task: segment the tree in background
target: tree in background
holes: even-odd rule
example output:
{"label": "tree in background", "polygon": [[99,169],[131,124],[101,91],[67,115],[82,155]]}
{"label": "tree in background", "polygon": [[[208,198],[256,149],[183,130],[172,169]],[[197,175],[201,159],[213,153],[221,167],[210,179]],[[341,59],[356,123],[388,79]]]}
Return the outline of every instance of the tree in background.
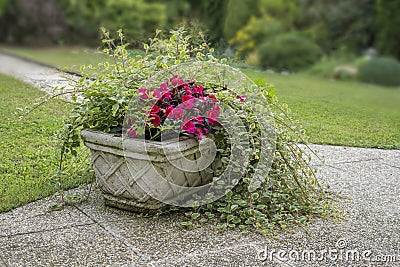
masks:
{"label": "tree in background", "polygon": [[246,25],[251,16],[258,16],[258,1],[250,0],[229,0],[227,7],[226,13],[226,17],[224,27],[224,36],[227,41],[234,37],[237,31],[245,25]]}
{"label": "tree in background", "polygon": [[400,59],[400,0],[376,0],[377,16],[377,39],[376,43],[377,47],[382,53],[396,57],[398,59]]}
{"label": "tree in background", "polygon": [[0,5],[0,22],[2,19],[0,37],[4,40],[26,44],[42,44],[57,43],[61,37],[65,28],[64,15],[62,10],[57,0],[1,0]]}
{"label": "tree in background", "polygon": [[225,24],[227,7],[229,0],[217,0],[219,1],[211,0],[204,0],[200,1],[196,0],[189,0],[191,6],[191,10],[194,14],[194,16],[199,18],[199,20],[203,22],[207,29],[208,29],[211,41],[214,42],[218,41],[224,38],[224,26]]}
{"label": "tree in background", "polygon": [[295,27],[306,30],[311,35],[315,42],[321,46],[327,53],[341,48],[345,48],[351,51],[358,52],[373,45],[375,33],[374,23],[375,11],[375,0],[343,0],[339,1],[333,0],[296,0],[301,10],[300,15]]}
{"label": "tree in background", "polygon": [[72,35],[76,34],[78,38],[83,38],[97,41],[99,35],[98,32],[99,27],[104,27],[111,31],[115,31],[122,28],[131,43],[138,46],[147,38],[149,34],[153,34],[154,30],[166,23],[166,16],[165,5],[158,3],[149,3],[143,0],[62,0],[69,28]]}

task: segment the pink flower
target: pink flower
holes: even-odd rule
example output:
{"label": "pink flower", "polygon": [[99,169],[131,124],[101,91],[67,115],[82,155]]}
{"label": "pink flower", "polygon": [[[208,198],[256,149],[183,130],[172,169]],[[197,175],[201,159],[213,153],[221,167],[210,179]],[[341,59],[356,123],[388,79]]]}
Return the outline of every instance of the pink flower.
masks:
{"label": "pink flower", "polygon": [[219,115],[219,112],[218,111],[213,109],[213,110],[208,111],[207,118],[208,122],[212,125],[216,123],[216,119]]}
{"label": "pink flower", "polygon": [[151,95],[151,98],[155,98],[160,99],[162,95],[162,93],[160,92],[155,90],[151,90],[149,94],[150,97]]}
{"label": "pink flower", "polygon": [[194,97],[190,95],[184,95],[182,98],[182,102],[181,107],[185,109],[190,109],[194,107],[193,101],[194,103]]}
{"label": "pink flower", "polygon": [[180,86],[185,84],[185,82],[177,76],[173,76],[170,80],[172,85],[175,86]]}
{"label": "pink flower", "polygon": [[168,116],[173,109],[174,111],[174,107],[171,105],[167,107],[165,111],[165,115]]}
{"label": "pink flower", "polygon": [[194,98],[192,95],[183,95],[182,98],[182,102],[188,101]]}
{"label": "pink flower", "polygon": [[186,85],[183,89],[184,90],[186,95],[191,95],[192,93],[192,92],[189,86]]}
{"label": "pink flower", "polygon": [[196,127],[194,123],[194,122],[186,120],[185,119],[184,124],[181,128],[183,130],[187,132],[192,134],[196,133]]}
{"label": "pink flower", "polygon": [[140,98],[144,99],[148,99],[149,98],[148,94],[149,94],[148,90],[145,88],[139,88],[137,92],[138,93]]}
{"label": "pink flower", "polygon": [[192,116],[191,119],[192,120],[196,122],[197,124],[202,125],[203,125],[203,121],[204,123],[203,118],[204,117],[200,116],[196,117]]}
{"label": "pink flower", "polygon": [[202,96],[198,98],[200,99],[199,100],[202,102],[208,102],[209,100],[209,98],[207,97]]}
{"label": "pink flower", "polygon": [[217,114],[218,117],[220,114],[220,109],[218,105],[216,103],[213,107],[213,109]]}
{"label": "pink flower", "polygon": [[160,84],[159,90],[162,91],[167,91],[169,89],[168,86],[168,82],[167,82]]}
{"label": "pink flower", "polygon": [[169,114],[168,118],[173,119],[181,119],[183,117],[184,113],[183,109],[179,108],[174,108]]}
{"label": "pink flower", "polygon": [[164,99],[170,99],[168,100],[172,99],[172,98],[169,91],[168,91],[164,93],[162,97]]}
{"label": "pink flower", "polygon": [[199,86],[195,84],[193,87],[193,93],[200,94],[198,95],[203,95],[204,86],[203,88],[203,86]]}
{"label": "pink flower", "polygon": [[128,137],[129,135],[132,139],[133,138],[137,136],[137,134],[133,129],[129,129],[128,132]]}
{"label": "pink flower", "polygon": [[154,114],[151,114],[149,117],[150,122],[152,123],[154,127],[156,127],[160,125],[160,121],[161,121],[159,116]]}
{"label": "pink flower", "polygon": [[239,102],[246,102],[246,96],[244,95],[240,95],[236,97],[241,101]]}

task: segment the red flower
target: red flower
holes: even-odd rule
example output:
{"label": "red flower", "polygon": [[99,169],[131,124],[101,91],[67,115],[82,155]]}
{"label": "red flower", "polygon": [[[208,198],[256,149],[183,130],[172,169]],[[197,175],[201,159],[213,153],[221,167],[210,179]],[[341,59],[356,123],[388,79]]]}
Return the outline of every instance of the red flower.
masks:
{"label": "red flower", "polygon": [[196,133],[196,127],[194,123],[194,122],[186,120],[185,119],[184,124],[181,128],[183,130],[187,132],[192,134]]}
{"label": "red flower", "polygon": [[219,111],[213,109],[213,110],[208,111],[207,118],[208,121],[212,126],[215,122],[216,124],[216,119],[219,115]]}
{"label": "red flower", "polygon": [[160,125],[160,122],[161,120],[159,116],[154,114],[151,114],[149,117],[150,122],[152,123],[154,127],[156,127]]}
{"label": "red flower", "polygon": [[191,119],[192,120],[196,122],[197,124],[202,125],[203,125],[203,121],[204,123],[203,118],[204,117],[200,116],[196,117],[192,116]]}
{"label": "red flower", "polygon": [[160,112],[160,108],[156,105],[153,105],[150,111],[151,114],[158,114],[156,113]]}
{"label": "red flower", "polygon": [[210,94],[207,96],[213,100],[213,101],[217,102],[217,98],[212,94]]}
{"label": "red flower", "polygon": [[218,117],[220,114],[220,109],[218,105],[216,103],[213,107],[213,109],[217,114]]}
{"label": "red flower", "polygon": [[180,86],[186,84],[184,81],[177,76],[173,76],[170,80],[172,85],[175,86]]}
{"label": "red flower", "polygon": [[181,119],[183,117],[184,113],[183,109],[179,108],[174,108],[169,114],[168,118],[173,119]]}
{"label": "red flower", "polygon": [[159,90],[162,91],[167,91],[169,89],[168,86],[168,82],[167,82],[160,84]]}
{"label": "red flower", "polygon": [[165,111],[165,115],[168,116],[173,109],[174,111],[174,107],[171,105],[167,107]]}
{"label": "red flower", "polygon": [[193,101],[194,103],[194,97],[190,95],[185,95],[182,97],[182,101],[183,103],[181,104],[182,108],[186,109],[190,109],[194,107]]}
{"label": "red flower", "polygon": [[195,84],[193,87],[193,93],[200,94],[198,95],[203,95],[204,86],[203,88],[203,86],[199,86]]}
{"label": "red flower", "polygon": [[162,97],[162,99],[166,99],[171,100],[172,98],[170,92],[171,91],[168,91],[164,93]]}

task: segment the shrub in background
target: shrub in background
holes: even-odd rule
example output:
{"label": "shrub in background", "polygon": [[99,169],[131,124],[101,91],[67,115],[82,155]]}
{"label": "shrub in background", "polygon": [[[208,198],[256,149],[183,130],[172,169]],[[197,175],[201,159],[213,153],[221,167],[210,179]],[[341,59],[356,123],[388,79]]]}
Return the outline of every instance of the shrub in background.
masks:
{"label": "shrub in background", "polygon": [[280,22],[277,20],[269,16],[266,16],[259,18],[252,16],[248,23],[244,27],[237,31],[234,38],[230,40],[230,44],[231,44],[235,47],[237,55],[242,58],[247,56],[250,53],[255,50],[258,44],[277,35],[284,30]]}
{"label": "shrub in background", "polygon": [[295,32],[285,33],[265,42],[259,46],[257,51],[261,67],[266,68],[271,68],[280,71],[284,70],[295,71],[302,69],[311,65],[317,61],[322,55],[320,48],[311,41]]}
{"label": "shrub in background", "polygon": [[365,61],[365,63],[360,66],[359,73],[359,77],[360,81],[370,83],[387,86],[400,86],[400,62],[393,58],[387,57],[377,57],[369,60]]}

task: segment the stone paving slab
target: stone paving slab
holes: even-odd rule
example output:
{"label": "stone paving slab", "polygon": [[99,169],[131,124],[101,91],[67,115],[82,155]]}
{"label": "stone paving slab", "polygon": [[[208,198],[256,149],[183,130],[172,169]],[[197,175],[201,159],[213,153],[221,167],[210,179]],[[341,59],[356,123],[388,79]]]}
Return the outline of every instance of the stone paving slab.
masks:
{"label": "stone paving slab", "polygon": [[5,262],[9,266],[122,266],[128,264],[133,264],[138,261],[138,256],[123,244],[107,233],[99,225],[89,225],[66,228],[21,235],[17,235],[0,238],[1,255]]}
{"label": "stone paving slab", "polygon": [[[119,210],[105,206],[98,189],[94,189],[88,201],[73,207],[69,207],[61,211],[45,212],[47,206],[55,200],[53,196],[0,215],[0,258],[5,266],[400,266],[400,208],[399,188],[400,175],[397,168],[383,164],[381,158],[390,157],[394,166],[399,166],[398,150],[370,150],[373,155],[369,156],[358,148],[312,146],[318,148],[329,164],[323,165],[315,161],[319,168],[318,177],[329,185],[334,192],[343,192],[339,203],[348,218],[340,223],[325,219],[317,219],[311,222],[306,230],[300,227],[291,232],[279,232],[276,238],[266,237],[254,231],[231,230],[216,234],[215,226],[212,222],[193,230],[181,229],[182,214],[170,214],[157,217],[144,217],[134,213]],[[293,254],[291,258],[270,258],[270,254],[275,250]],[[327,256],[322,253],[324,249],[342,253],[342,259]],[[309,259],[295,258],[296,253],[312,253],[316,253],[315,258]],[[351,259],[352,253],[371,253],[366,259],[358,258]],[[67,194],[83,194],[82,189],[74,189]],[[394,262],[374,262],[373,260],[394,260],[390,257],[396,257]],[[350,258],[344,258],[350,250]],[[316,260],[318,255],[322,261]]]}

